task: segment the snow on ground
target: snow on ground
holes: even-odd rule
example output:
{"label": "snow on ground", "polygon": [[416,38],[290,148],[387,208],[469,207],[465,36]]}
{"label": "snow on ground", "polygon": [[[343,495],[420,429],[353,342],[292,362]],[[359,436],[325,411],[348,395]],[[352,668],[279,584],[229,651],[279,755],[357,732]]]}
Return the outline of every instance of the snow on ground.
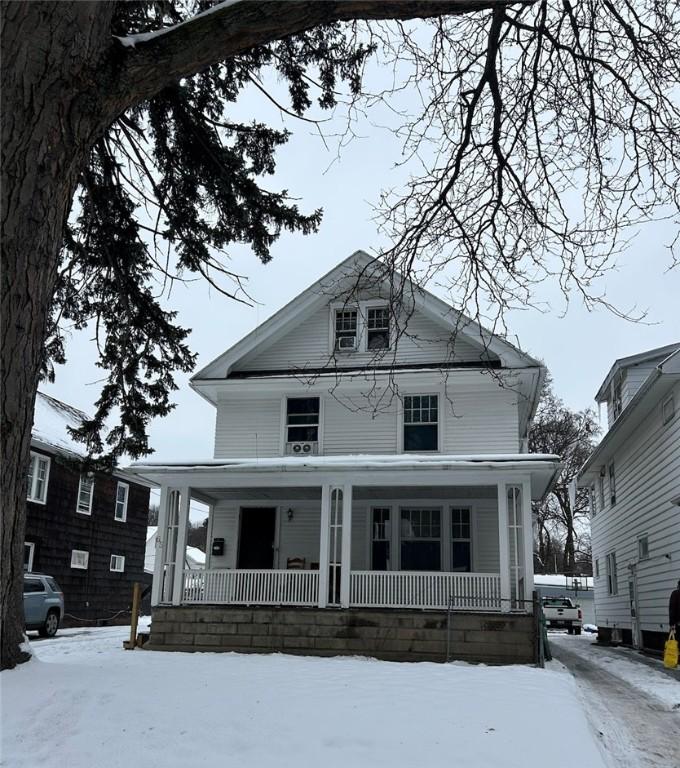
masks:
{"label": "snow on ground", "polygon": [[599,646],[593,637],[588,635],[570,636],[566,634],[549,633],[550,642],[576,654],[581,658],[598,665],[616,677],[621,679],[633,687],[655,698],[670,709],[680,709],[680,670],[669,673],[663,666],[663,662],[659,659],[643,656],[633,649],[621,647],[607,647]]}
{"label": "snow on ground", "polygon": [[544,768],[548,754],[551,768],[572,768],[574,751],[553,749],[555,725],[579,746],[579,763],[590,768],[603,768],[605,763],[580,703],[574,681],[561,667],[556,671],[519,666],[505,667],[426,663],[400,664],[355,657],[324,658],[271,655],[165,653],[121,650],[129,628],[110,628],[62,630],[57,638],[32,642],[35,658],[18,669],[2,673],[2,763],[3,767],[115,768],[134,764],[147,768],[213,764],[251,768],[323,765],[327,768],[379,767]]}

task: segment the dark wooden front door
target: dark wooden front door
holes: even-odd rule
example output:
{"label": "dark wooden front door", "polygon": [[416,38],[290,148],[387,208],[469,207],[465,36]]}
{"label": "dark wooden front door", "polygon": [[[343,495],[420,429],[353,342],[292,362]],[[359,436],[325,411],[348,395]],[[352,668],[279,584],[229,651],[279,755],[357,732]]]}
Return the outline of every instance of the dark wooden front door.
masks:
{"label": "dark wooden front door", "polygon": [[238,560],[237,568],[254,569],[273,569],[276,512],[276,508],[266,508],[242,508],[240,516],[240,530]]}

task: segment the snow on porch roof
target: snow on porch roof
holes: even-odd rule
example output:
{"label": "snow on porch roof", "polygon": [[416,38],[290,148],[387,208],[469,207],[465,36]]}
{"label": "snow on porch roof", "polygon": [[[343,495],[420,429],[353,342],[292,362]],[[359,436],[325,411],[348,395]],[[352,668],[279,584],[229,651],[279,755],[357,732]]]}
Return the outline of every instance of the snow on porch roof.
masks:
{"label": "snow on porch roof", "polygon": [[134,473],[205,469],[209,470],[222,469],[234,471],[243,470],[288,471],[336,468],[341,469],[376,469],[448,467],[495,466],[511,464],[548,463],[558,463],[561,457],[551,454],[473,454],[469,455],[395,454],[385,455],[357,454],[326,456],[287,456],[283,457],[214,459],[191,461],[161,462],[135,462],[128,469]]}

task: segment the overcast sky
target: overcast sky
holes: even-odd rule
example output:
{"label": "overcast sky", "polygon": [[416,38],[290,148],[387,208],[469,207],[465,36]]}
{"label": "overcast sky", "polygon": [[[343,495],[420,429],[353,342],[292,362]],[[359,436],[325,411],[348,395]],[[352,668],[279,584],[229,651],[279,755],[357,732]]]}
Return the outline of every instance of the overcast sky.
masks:
{"label": "overcast sky", "polygon": [[[362,137],[353,140],[333,163],[337,146],[331,139],[327,149],[312,126],[286,118],[285,122],[258,92],[251,92],[242,99],[238,109],[242,117],[268,120],[274,126],[286,126],[294,132],[289,143],[278,152],[278,169],[274,180],[265,181],[269,189],[286,189],[299,200],[300,207],[307,212],[322,206],[325,212],[319,233],[311,236],[285,234],[273,248],[273,261],[264,267],[245,247],[231,250],[234,270],[248,276],[248,291],[259,303],[252,308],[231,302],[197,281],[188,286],[176,285],[169,304],[179,311],[179,323],[192,329],[190,344],[198,354],[197,368],[201,368],[359,247],[372,254],[383,245],[372,219],[372,207],[378,201],[381,190],[399,183],[406,170],[394,168],[401,155],[401,145],[393,131],[375,126],[389,122],[385,113],[374,113],[356,126]],[[511,340],[549,366],[557,393],[576,410],[594,405],[593,397],[614,359],[680,340],[680,269],[668,272],[670,260],[665,247],[675,234],[672,222],[650,225],[640,232],[629,251],[619,258],[619,269],[607,277],[606,288],[609,300],[625,310],[634,306],[649,312],[646,324],[626,322],[601,308],[591,313],[575,301],[564,314],[564,303],[553,286],[539,297],[550,304],[545,311],[527,310],[509,315]],[[178,375],[177,407],[171,415],[152,424],[151,443],[157,459],[208,458],[213,454],[214,409],[187,387],[189,375]],[[90,413],[98,394],[102,372],[95,367],[96,351],[88,333],[73,334],[67,349],[68,364],[58,368],[55,384],[42,383],[41,390]],[[340,119],[323,127],[329,134],[341,127]]]}

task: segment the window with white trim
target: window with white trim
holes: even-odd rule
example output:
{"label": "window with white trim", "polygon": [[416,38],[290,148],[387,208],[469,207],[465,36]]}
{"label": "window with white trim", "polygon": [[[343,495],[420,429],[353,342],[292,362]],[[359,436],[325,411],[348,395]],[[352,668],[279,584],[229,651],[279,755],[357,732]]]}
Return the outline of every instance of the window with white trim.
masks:
{"label": "window with white trim", "polygon": [[86,474],[81,474],[79,484],[77,504],[77,512],[86,515],[91,515],[93,498],[94,484],[94,476],[91,472]]}
{"label": "window with white trim", "polygon": [[608,466],[609,484],[610,502],[613,507],[616,503],[616,487],[615,468],[613,460]]}
{"label": "window with white trim", "polygon": [[358,347],[358,309],[337,309],[335,312],[335,334],[334,347],[336,351],[355,351]]}
{"label": "window with white trim", "polygon": [[305,398],[287,398],[286,409],[287,418],[286,425],[286,439],[287,443],[304,442],[318,442],[319,438],[320,410],[320,397],[307,397]]}
{"label": "window with white trim", "polygon": [[31,542],[25,542],[24,547],[24,571],[29,572],[33,571],[33,565],[35,550],[35,543]]}
{"label": "window with white trim", "polygon": [[613,551],[606,556],[606,567],[607,585],[608,595],[618,595],[617,568],[616,555]]}
{"label": "window with white trim", "polygon": [[116,493],[116,499],[114,515],[114,519],[118,521],[126,522],[129,490],[128,484],[118,481]]}
{"label": "window with white trim", "polygon": [[650,558],[649,550],[649,543],[647,534],[644,534],[638,537],[638,560],[645,560]]}
{"label": "window with white trim", "polygon": [[469,507],[455,507],[451,509],[451,529],[452,539],[451,562],[451,571],[458,572],[472,572],[471,525],[471,511]]}
{"label": "window with white trim", "polygon": [[594,484],[590,486],[589,491],[590,511],[592,517],[595,517],[597,513],[597,509],[596,496],[595,486]]}
{"label": "window with white trim", "polygon": [[27,500],[32,502],[44,504],[46,500],[49,477],[50,465],[50,458],[41,454],[31,452],[28,473],[28,489]]}
{"label": "window with white trim", "polygon": [[386,305],[382,307],[368,307],[366,315],[367,351],[385,350],[390,348],[390,324],[389,309]]}
{"label": "window with white trim", "polygon": [[605,471],[604,467],[601,467],[600,472],[598,479],[598,505],[600,510],[603,510],[605,505]]}
{"label": "window with white trim", "polygon": [[595,559],[594,570],[594,574],[595,578],[599,578],[600,576],[600,562],[598,558]]}
{"label": "window with white trim", "polygon": [[674,397],[675,396],[671,395],[665,399],[662,404],[662,421],[664,425],[669,423],[674,417],[675,413]]}
{"label": "window with white trim", "polygon": [[622,411],[622,383],[620,379],[614,383],[612,390],[612,407],[614,420],[618,418]]}
{"label": "window with white trim", "polygon": [[77,550],[73,549],[71,557],[71,569],[87,569],[89,560],[89,551]]}
{"label": "window with white trim", "polygon": [[402,508],[400,517],[401,531],[401,571],[441,571],[441,510],[437,508]]}
{"label": "window with white trim", "polygon": [[403,399],[403,452],[426,452],[437,451],[439,443],[438,414],[438,395],[424,394],[420,395],[406,395]]}
{"label": "window with white trim", "polygon": [[110,571],[115,572],[124,572],[125,566],[125,556],[122,555],[112,554],[110,560]]}

